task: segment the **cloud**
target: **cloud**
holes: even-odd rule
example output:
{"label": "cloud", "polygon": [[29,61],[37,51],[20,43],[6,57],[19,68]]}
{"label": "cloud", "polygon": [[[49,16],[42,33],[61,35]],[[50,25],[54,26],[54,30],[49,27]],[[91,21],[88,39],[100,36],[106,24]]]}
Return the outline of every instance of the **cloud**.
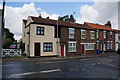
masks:
{"label": "cloud", "polygon": [[22,32],[22,21],[23,19],[27,19],[29,15],[30,16],[34,16],[38,17],[39,15],[38,10],[40,10],[43,18],[44,17],[45,18],[49,16],[51,20],[52,19],[58,19],[56,18],[60,15],[55,14],[51,14],[51,15],[48,14],[40,8],[36,9],[34,3],[29,3],[31,4],[25,4],[21,7],[16,7],[6,6],[5,9],[5,27],[10,29],[11,32],[15,34],[15,39],[19,40],[21,38]]}
{"label": "cloud", "polygon": [[43,12],[42,10],[41,15],[43,18],[49,17],[51,19],[57,20],[59,16],[60,15],[54,14],[50,14],[52,15],[47,14],[44,10]]}
{"label": "cloud", "polygon": [[15,34],[14,38],[15,37],[18,41],[20,38],[21,33],[22,35],[22,19],[27,19],[28,16],[38,16],[38,12],[37,14],[34,4],[35,3],[30,3],[32,4],[26,4],[22,6],[24,7],[16,7],[6,6],[5,9],[5,27],[11,29],[9,30]]}
{"label": "cloud", "polygon": [[94,5],[84,5],[80,7],[80,14],[81,16],[76,19],[76,22],[81,23],[88,22],[99,23],[104,25],[107,21],[111,21],[112,25],[112,28],[118,29],[118,3],[116,2],[95,2]]}

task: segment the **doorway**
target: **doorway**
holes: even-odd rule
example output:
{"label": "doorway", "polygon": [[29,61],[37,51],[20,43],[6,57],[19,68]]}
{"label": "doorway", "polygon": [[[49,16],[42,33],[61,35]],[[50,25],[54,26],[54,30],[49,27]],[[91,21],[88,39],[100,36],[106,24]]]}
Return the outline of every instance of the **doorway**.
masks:
{"label": "doorway", "polygon": [[35,55],[34,53],[35,56],[40,56],[40,43],[35,43],[34,46],[34,51]]}
{"label": "doorway", "polygon": [[62,57],[66,56],[64,55],[65,53],[65,46],[63,45],[61,45],[61,57]]}
{"label": "doorway", "polygon": [[84,44],[80,45],[82,46],[82,55],[85,55],[85,45]]}

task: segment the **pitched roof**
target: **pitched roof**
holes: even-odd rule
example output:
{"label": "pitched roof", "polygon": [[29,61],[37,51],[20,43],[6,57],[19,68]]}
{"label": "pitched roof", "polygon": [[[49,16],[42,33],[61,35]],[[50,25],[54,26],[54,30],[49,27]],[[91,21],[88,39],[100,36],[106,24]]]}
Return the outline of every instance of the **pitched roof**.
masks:
{"label": "pitched roof", "polygon": [[116,30],[111,28],[108,26],[106,26],[98,24],[91,23],[85,22],[85,25],[87,25],[92,28],[96,29],[107,30],[112,31],[116,31]]}
{"label": "pitched roof", "polygon": [[[57,20],[48,19],[37,17],[35,17],[31,16],[32,19],[34,23],[44,24],[49,25],[55,25],[56,27],[57,23]],[[72,23],[63,21],[58,21],[58,24],[59,26],[72,27],[84,29],[92,29],[95,30],[93,28],[80,24],[76,23]]]}
{"label": "pitched roof", "polygon": [[23,19],[24,24],[26,25],[27,21],[28,20]]}

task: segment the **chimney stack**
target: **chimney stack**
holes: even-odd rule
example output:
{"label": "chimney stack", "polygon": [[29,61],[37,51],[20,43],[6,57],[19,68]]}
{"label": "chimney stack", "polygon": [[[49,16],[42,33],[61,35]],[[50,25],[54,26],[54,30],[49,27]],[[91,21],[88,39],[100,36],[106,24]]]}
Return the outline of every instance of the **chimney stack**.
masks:
{"label": "chimney stack", "polygon": [[39,14],[39,18],[42,18],[41,14]]}
{"label": "chimney stack", "polygon": [[111,29],[111,22],[109,21],[107,21],[107,24],[106,22],[105,26],[109,26]]}
{"label": "chimney stack", "polygon": [[75,23],[75,20],[72,14],[71,13],[69,22]]}
{"label": "chimney stack", "polygon": [[49,15],[48,17],[45,19],[49,19]]}

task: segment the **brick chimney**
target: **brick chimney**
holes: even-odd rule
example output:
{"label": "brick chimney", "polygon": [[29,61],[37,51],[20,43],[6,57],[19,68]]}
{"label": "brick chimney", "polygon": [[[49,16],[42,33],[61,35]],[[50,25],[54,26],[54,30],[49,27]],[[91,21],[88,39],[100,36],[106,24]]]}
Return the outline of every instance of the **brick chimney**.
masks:
{"label": "brick chimney", "polygon": [[111,29],[111,22],[109,21],[107,21],[107,24],[106,22],[105,26],[109,26]]}
{"label": "brick chimney", "polygon": [[45,19],[49,19],[49,15],[48,17]]}
{"label": "brick chimney", "polygon": [[70,22],[74,23],[75,21],[75,20],[72,14],[71,13],[70,18],[69,22]]}
{"label": "brick chimney", "polygon": [[39,14],[39,18],[42,18],[41,14]]}

